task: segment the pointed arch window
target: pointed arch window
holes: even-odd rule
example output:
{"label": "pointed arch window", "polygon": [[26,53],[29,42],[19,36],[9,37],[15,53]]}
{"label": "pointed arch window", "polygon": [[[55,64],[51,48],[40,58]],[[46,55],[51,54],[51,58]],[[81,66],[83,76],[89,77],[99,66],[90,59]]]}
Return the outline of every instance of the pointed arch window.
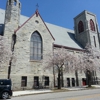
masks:
{"label": "pointed arch window", "polygon": [[41,60],[42,58],[42,39],[40,35],[36,30],[31,36],[30,49],[30,60]]}
{"label": "pointed arch window", "polygon": [[18,1],[14,0],[14,4],[16,7],[17,3],[17,2]]}
{"label": "pointed arch window", "polygon": [[84,26],[82,21],[79,21],[78,25],[78,29],[79,33],[83,32],[84,30]]}
{"label": "pointed arch window", "polygon": [[21,4],[19,2],[19,8],[21,8]]}
{"label": "pointed arch window", "polygon": [[90,19],[90,29],[93,31],[95,31],[95,27],[94,23],[92,19]]}
{"label": "pointed arch window", "polygon": [[11,5],[11,0],[9,0],[9,5]]}

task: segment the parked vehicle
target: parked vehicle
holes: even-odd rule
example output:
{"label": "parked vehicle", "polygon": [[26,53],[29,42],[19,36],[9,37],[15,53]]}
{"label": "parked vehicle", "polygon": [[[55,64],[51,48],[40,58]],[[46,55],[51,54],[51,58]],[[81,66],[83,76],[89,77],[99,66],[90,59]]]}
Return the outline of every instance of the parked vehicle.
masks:
{"label": "parked vehicle", "polygon": [[12,84],[10,79],[0,79],[0,98],[5,99],[11,98],[9,97],[12,96],[12,87],[11,89]]}

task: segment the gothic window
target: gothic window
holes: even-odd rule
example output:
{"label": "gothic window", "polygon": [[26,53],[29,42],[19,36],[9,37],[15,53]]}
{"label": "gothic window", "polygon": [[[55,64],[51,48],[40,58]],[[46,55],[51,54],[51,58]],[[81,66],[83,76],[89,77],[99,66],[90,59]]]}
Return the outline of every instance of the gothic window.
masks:
{"label": "gothic window", "polygon": [[11,0],[9,0],[9,5],[11,5]]}
{"label": "gothic window", "polygon": [[79,21],[78,25],[78,29],[79,33],[83,32],[84,30],[84,26],[82,21]]}
{"label": "gothic window", "polygon": [[30,48],[30,60],[41,60],[42,58],[42,39],[40,35],[36,30],[32,35],[31,37]]}
{"label": "gothic window", "polygon": [[17,2],[18,1],[14,0],[14,4],[16,7]]}
{"label": "gothic window", "polygon": [[93,31],[95,31],[95,27],[94,23],[92,19],[90,19],[90,29]]}
{"label": "gothic window", "polygon": [[19,4],[19,9],[20,7],[20,2]]}

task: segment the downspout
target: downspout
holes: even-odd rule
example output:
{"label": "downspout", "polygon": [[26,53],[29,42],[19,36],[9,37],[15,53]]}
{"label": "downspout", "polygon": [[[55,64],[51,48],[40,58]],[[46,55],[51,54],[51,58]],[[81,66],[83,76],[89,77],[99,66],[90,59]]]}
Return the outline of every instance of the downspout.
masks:
{"label": "downspout", "polygon": [[[53,65],[53,71],[54,83],[54,88],[55,86],[55,75],[54,64]],[[54,42],[53,44],[53,48],[52,46],[53,52],[53,56],[54,54]]]}
{"label": "downspout", "polygon": [[8,71],[8,79],[10,79],[11,69],[12,61],[14,53],[14,48],[16,41],[16,34],[14,34],[13,33],[12,38],[13,43],[11,43],[11,48],[12,54],[11,58],[9,62]]}

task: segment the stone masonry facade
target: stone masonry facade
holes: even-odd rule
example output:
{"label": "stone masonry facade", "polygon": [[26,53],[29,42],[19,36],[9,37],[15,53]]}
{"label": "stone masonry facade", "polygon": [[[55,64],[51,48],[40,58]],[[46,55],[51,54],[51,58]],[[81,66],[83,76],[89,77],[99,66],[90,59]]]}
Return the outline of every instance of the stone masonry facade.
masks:
{"label": "stone masonry facade", "polygon": [[[39,84],[42,82],[44,83],[45,79],[44,76],[46,76],[46,79],[49,80],[49,87],[52,88],[54,87],[54,80],[53,69],[48,70],[44,70],[45,65],[46,67],[45,59],[48,59],[46,55],[50,52],[52,52],[56,48],[58,47],[54,47],[54,43],[55,39],[52,35],[52,34],[47,27],[45,23],[39,13],[37,9],[35,13],[33,16],[32,16],[24,23],[20,26],[20,20],[21,4],[19,0],[7,0],[7,5],[5,13],[5,21],[4,36],[8,38],[9,40],[8,44],[9,43],[11,45],[13,41],[12,39],[12,35],[15,34],[16,36],[16,43],[14,46],[14,55],[16,59],[16,61],[14,61],[12,60],[11,68],[11,72],[10,77],[12,81],[13,86],[13,90],[28,89],[32,89],[35,81],[34,78],[35,77],[37,78],[40,83]],[[93,19],[96,28],[97,26],[98,28],[96,17],[95,15],[90,13],[86,11],[85,11],[74,18],[74,22],[75,36],[78,42],[84,47],[85,47],[88,42],[92,45],[94,45],[94,37],[93,39],[94,35],[96,39],[96,48],[99,49],[99,43],[98,32],[97,27],[95,32],[91,31],[89,27],[90,27],[88,21],[90,20],[88,19]],[[40,61],[36,60],[30,60],[30,42],[33,32],[37,31],[40,35],[42,39],[43,57],[44,58]],[[76,81],[75,83],[76,78],[75,73],[64,73],[63,80],[64,78],[64,86],[67,87],[68,85],[67,81],[71,82],[70,83],[69,87],[70,86],[76,86]],[[79,75],[78,81],[79,79],[79,85],[81,86],[83,85],[82,80],[86,78],[84,72],[78,72],[78,77]],[[80,20],[83,21],[84,27],[84,32],[80,34],[78,32],[78,26],[77,28],[78,23]],[[69,52],[74,54],[79,55],[81,54],[81,50],[69,49]],[[57,76],[55,73],[55,83],[57,86]],[[23,84],[26,86],[22,86],[23,80],[27,82],[28,83]],[[73,79],[74,81],[74,85],[72,83]],[[6,68],[6,71],[8,74],[7,70]],[[6,75],[5,77],[2,78],[6,78]],[[95,76],[96,78],[96,73]],[[24,84],[28,84],[26,85]]]}

